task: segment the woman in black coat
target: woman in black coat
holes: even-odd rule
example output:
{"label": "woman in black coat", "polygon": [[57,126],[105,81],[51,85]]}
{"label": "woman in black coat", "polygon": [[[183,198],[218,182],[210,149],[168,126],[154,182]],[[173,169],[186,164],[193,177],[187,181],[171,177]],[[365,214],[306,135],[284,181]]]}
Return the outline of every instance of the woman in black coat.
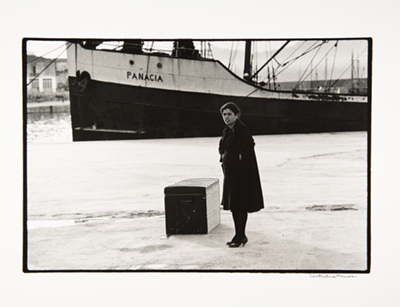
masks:
{"label": "woman in black coat", "polygon": [[262,191],[258,168],[254,148],[255,144],[252,136],[249,130],[240,120],[240,110],[236,104],[229,102],[221,107],[220,111],[224,121],[227,125],[223,131],[219,145],[220,161],[222,165],[224,176],[222,203],[224,210],[231,210],[235,227],[235,235],[232,240],[226,243],[231,247],[238,247],[242,244],[245,245],[248,241],[245,232],[247,217],[249,212],[256,212],[264,208]]}

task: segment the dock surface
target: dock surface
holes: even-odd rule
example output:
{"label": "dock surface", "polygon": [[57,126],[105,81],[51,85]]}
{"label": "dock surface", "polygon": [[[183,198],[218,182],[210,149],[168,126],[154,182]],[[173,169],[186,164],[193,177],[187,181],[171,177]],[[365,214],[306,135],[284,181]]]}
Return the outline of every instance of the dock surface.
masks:
{"label": "dock surface", "polygon": [[233,249],[225,246],[235,233],[230,212],[221,210],[221,223],[208,235],[174,235],[167,237],[165,233],[164,187],[184,179],[195,178],[218,178],[222,193],[222,173],[217,149],[219,138],[202,138],[124,141],[29,143],[27,150],[28,269],[41,271],[52,270],[111,270],[134,271],[227,270],[264,271],[329,270],[362,271],[367,269],[367,165],[367,132],[255,136],[256,151],[264,195],[265,209],[249,215],[246,232],[249,240],[245,247]]}

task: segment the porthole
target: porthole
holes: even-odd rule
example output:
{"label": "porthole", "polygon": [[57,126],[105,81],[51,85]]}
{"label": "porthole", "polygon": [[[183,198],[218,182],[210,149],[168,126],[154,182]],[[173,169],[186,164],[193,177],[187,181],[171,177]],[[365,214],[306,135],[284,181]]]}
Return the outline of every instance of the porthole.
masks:
{"label": "porthole", "polygon": [[132,60],[130,60],[130,65],[133,65],[134,63],[134,61]]}
{"label": "porthole", "polygon": [[157,66],[158,68],[162,68],[162,64],[160,63],[158,63]]}

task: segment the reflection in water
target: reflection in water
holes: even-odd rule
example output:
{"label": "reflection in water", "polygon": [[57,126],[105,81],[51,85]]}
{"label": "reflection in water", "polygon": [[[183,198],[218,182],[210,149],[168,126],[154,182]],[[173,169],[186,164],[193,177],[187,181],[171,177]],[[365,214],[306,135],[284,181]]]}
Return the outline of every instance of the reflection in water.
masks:
{"label": "reflection in water", "polygon": [[70,114],[68,113],[27,113],[27,143],[37,143],[60,142],[72,142],[72,134]]}

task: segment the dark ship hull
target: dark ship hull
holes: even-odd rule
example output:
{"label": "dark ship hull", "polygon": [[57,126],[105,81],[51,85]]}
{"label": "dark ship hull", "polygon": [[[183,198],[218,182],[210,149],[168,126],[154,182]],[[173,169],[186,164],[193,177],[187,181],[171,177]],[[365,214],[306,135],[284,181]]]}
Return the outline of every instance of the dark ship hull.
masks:
{"label": "dark ship hull", "polygon": [[[351,131],[365,131],[369,129],[370,109],[367,97],[359,95],[348,95],[317,93],[283,92],[267,90],[237,77],[218,61],[201,59],[185,59],[158,55],[128,54],[106,51],[86,50],[75,43],[75,50],[71,52],[69,84],[73,141],[202,137],[211,137],[220,136],[224,125],[219,112],[220,106],[229,101],[235,102],[242,109],[242,118],[254,135]],[[80,54],[84,60],[77,58]],[[108,66],[104,68],[104,60]]]}

